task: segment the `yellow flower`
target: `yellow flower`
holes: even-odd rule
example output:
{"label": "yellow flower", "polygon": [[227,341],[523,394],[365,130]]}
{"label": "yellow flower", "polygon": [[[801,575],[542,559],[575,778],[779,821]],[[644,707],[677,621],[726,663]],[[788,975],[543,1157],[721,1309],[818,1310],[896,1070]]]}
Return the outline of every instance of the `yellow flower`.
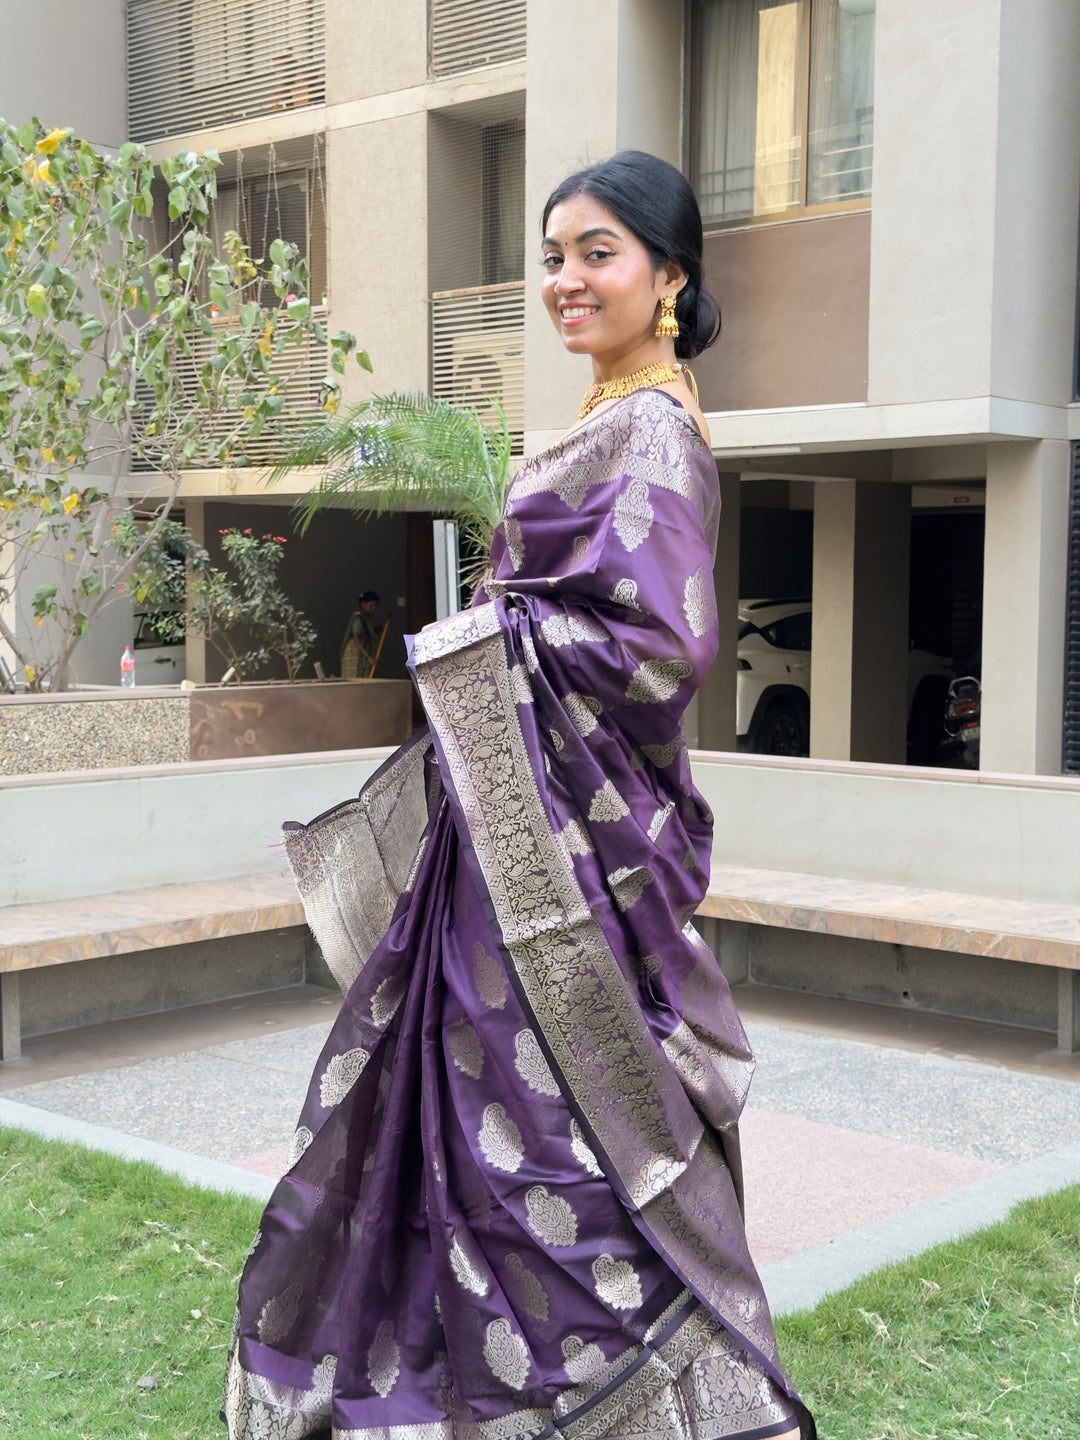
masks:
{"label": "yellow flower", "polygon": [[44,138],[39,141],[36,147],[38,152],[47,155],[53,154],[64,137],[64,130],[55,126]]}
{"label": "yellow flower", "polygon": [[271,337],[273,332],[273,326],[272,322],[268,322],[265,327],[263,336],[259,343],[258,348],[263,355],[269,357],[272,353]]}
{"label": "yellow flower", "polygon": [[42,449],[42,455],[46,463],[54,463],[55,457],[54,453],[51,447],[45,446]]}
{"label": "yellow flower", "polygon": [[69,550],[65,555],[64,558],[66,562],[71,562],[75,557],[75,553],[73,550]]}
{"label": "yellow flower", "polygon": [[331,415],[335,414],[339,405],[339,397],[335,394],[330,394],[325,401],[323,408]]}
{"label": "yellow flower", "polygon": [[47,160],[41,162],[37,168],[37,179],[46,182],[51,182],[50,169],[50,162]]}
{"label": "yellow flower", "polygon": [[43,617],[39,616],[35,618],[35,625],[39,627],[43,626],[44,621]]}
{"label": "yellow flower", "polygon": [[27,680],[30,685],[33,685],[36,677],[36,667],[28,664],[23,667]]}
{"label": "yellow flower", "polygon": [[23,163],[25,168],[32,183],[36,184],[43,180],[47,182],[50,180],[49,163],[47,159],[39,163],[34,156],[27,156]]}
{"label": "yellow flower", "polygon": [[69,514],[79,506],[79,494],[73,491],[63,502],[63,508],[65,513]]}

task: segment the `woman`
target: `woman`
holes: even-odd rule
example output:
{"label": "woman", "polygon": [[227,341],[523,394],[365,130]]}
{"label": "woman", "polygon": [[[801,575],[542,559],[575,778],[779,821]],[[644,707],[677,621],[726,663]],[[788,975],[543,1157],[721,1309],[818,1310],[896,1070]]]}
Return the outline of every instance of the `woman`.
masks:
{"label": "woman", "polygon": [[389,1440],[645,1437],[662,1440],[814,1436],[813,1423],[779,1367],[766,1303],[748,1253],[740,1214],[737,1124],[754,1063],[723,977],[690,923],[707,883],[712,820],[691,779],[679,718],[717,651],[712,562],[719,505],[717,472],[679,358],[691,358],[715,338],[719,315],[701,286],[701,224],[691,190],[675,169],[632,151],[564,181],[544,210],[543,297],[568,349],[592,356],[594,378],[576,428],[518,472],[491,553],[492,572],[470,609],[413,637],[410,660],[430,729],[396,755],[354,801],[285,836],[310,922],[347,998],[311,1081],[287,1174],[274,1193],[242,1281],[224,1409],[233,1437],[325,1436]]}

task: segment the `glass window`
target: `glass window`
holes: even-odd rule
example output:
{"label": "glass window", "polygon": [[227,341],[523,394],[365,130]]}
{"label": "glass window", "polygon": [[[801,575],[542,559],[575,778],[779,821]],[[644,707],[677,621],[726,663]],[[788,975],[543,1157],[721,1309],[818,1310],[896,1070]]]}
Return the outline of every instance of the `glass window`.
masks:
{"label": "glass window", "polygon": [[705,223],[796,213],[808,207],[830,206],[870,196],[872,155],[874,0],[698,0],[693,37],[694,110],[692,167]]}

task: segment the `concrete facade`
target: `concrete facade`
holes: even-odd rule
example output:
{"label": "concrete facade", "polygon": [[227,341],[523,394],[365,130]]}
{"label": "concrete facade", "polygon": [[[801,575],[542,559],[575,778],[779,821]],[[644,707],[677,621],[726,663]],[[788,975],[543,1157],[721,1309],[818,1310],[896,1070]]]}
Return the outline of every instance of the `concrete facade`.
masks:
{"label": "concrete facade", "polygon": [[[878,7],[873,54],[873,172],[870,196],[779,217],[761,214],[708,227],[706,265],[726,318],[723,338],[696,366],[719,466],[730,481],[717,583],[724,610],[738,594],[737,496],[770,479],[815,497],[813,552],[814,632],[811,756],[893,763],[904,760],[906,712],[903,649],[912,573],[903,518],[939,487],[961,483],[985,525],[985,599],[974,625],[983,669],[983,768],[1055,774],[1060,763],[1065,508],[1071,441],[1080,439],[1080,412],[1073,400],[1080,119],[1080,9],[1070,0],[914,0]],[[625,145],[651,150],[692,171],[698,71],[694,26],[670,0],[521,0],[526,22],[524,55],[447,70],[430,56],[431,0],[373,0],[359,11],[344,0],[326,0],[326,104],[283,110],[153,142],[156,157],[187,147],[235,153],[324,139],[330,323],[354,330],[373,357],[372,377],[350,365],[344,397],[430,386],[432,293],[459,286],[483,289],[455,256],[485,245],[484,127],[524,117],[524,453],[536,452],[567,428],[589,375],[587,360],[567,356],[543,311],[532,261],[544,198],[569,171]],[[123,136],[123,4],[116,0],[79,15],[38,94],[17,62],[19,40],[4,55],[11,111],[48,108],[64,72],[64,115],[108,144]],[[183,488],[193,525],[211,535],[224,503],[261,498],[259,476],[192,472]],[[700,739],[731,746],[730,686],[712,677],[691,720]],[[299,474],[273,496],[285,504],[312,482]],[[734,667],[735,623],[725,627],[721,665]],[[116,85],[87,82],[85,56]],[[566,57],[589,56],[587,87]],[[196,646],[191,673],[206,673]],[[407,566],[403,537],[393,563]]]}

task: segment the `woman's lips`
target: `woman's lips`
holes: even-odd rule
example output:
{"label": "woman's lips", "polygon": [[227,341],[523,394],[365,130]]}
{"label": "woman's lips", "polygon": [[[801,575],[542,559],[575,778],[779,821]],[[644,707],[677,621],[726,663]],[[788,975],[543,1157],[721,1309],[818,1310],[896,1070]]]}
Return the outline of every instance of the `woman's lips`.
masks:
{"label": "woman's lips", "polygon": [[567,306],[559,311],[561,323],[565,325],[577,325],[597,313],[599,307],[579,306]]}

